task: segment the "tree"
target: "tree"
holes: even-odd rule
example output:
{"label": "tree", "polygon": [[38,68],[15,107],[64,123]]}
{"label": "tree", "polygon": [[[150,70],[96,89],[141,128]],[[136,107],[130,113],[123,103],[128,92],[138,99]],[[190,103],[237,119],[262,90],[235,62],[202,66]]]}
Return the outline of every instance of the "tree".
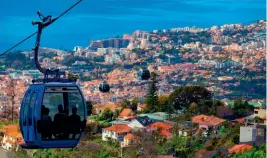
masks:
{"label": "tree", "polygon": [[120,111],[117,109],[116,109],[113,114],[113,118],[114,120],[120,115]]}
{"label": "tree", "polygon": [[72,73],[68,73],[67,78],[70,79],[79,79],[79,76]]}
{"label": "tree", "polygon": [[190,104],[194,102],[197,103],[201,101],[202,100],[207,100],[211,99],[211,92],[206,89],[206,88],[199,86],[183,86],[185,87],[180,87],[170,94],[169,99],[169,104],[172,105],[173,105],[174,109],[180,110],[185,108],[188,109]]}
{"label": "tree", "polygon": [[93,106],[90,100],[88,101],[86,101],[87,110],[87,114],[89,117],[92,113],[92,110]]}
{"label": "tree", "polygon": [[169,110],[168,107],[168,101],[169,97],[165,95],[161,95],[163,96],[159,96],[158,101],[158,107],[159,111],[163,112],[167,112]]}
{"label": "tree", "polygon": [[236,144],[239,144],[239,135],[235,135],[232,139],[232,142]]}
{"label": "tree", "polygon": [[194,115],[198,114],[198,107],[196,103],[194,102],[190,104],[189,109],[188,109],[191,114]]}
{"label": "tree", "polygon": [[[202,100],[196,105],[198,105],[199,111],[201,114],[212,115],[216,115],[216,105],[212,103],[214,102],[211,100]],[[218,102],[217,102],[218,104],[220,103]]]}
{"label": "tree", "polygon": [[121,103],[122,109],[123,109],[130,106],[131,102],[129,100],[125,99],[123,99],[123,101]]}
{"label": "tree", "polygon": [[102,113],[100,117],[98,118],[101,120],[109,122],[112,121],[114,113],[113,115],[113,113],[110,109],[106,108]]}
{"label": "tree", "polygon": [[263,118],[262,120],[259,116],[255,116],[254,119],[256,123],[262,123],[263,122]]}
{"label": "tree", "polygon": [[136,96],[131,102],[129,108],[133,110],[134,111],[138,110],[137,109],[138,103],[138,99]]}
{"label": "tree", "polygon": [[11,78],[8,82],[8,85],[6,91],[7,89],[7,96],[10,103],[11,101],[11,108],[7,108],[6,111],[6,112],[10,110],[11,110],[11,119],[13,124],[14,118],[14,109],[15,101],[16,93],[15,91],[16,87],[15,89],[16,84],[14,79]]}
{"label": "tree", "polygon": [[254,108],[251,104],[250,106],[247,101],[243,102],[242,99],[238,99],[234,101],[233,113],[239,117],[247,116],[249,113],[249,112],[254,110]]}
{"label": "tree", "polygon": [[158,97],[157,93],[158,89],[157,82],[158,84],[158,74],[157,74],[154,72],[152,72],[151,75],[151,82],[149,84],[149,89],[148,96],[146,100],[147,108],[146,106],[146,111],[150,112],[154,112],[158,111]]}

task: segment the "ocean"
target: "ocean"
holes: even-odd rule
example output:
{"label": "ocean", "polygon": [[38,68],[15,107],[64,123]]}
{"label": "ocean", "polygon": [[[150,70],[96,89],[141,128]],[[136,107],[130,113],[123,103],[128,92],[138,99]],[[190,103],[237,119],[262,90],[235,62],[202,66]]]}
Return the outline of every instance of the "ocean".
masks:
{"label": "ocean", "polygon": [[[136,30],[144,30],[151,31],[155,29],[163,29],[188,26],[193,26],[205,28],[215,25],[219,25],[237,23],[247,24],[262,19],[266,19],[266,4],[265,0],[83,0],[80,4],[52,25],[45,29],[41,43],[41,47],[46,47],[66,49],[73,49],[74,46],[88,46],[90,41],[93,40],[108,38],[127,33],[129,34]],[[7,49],[33,32],[37,30],[37,27],[30,24],[32,20],[39,20],[36,11],[40,10],[43,14],[48,15],[56,16],[76,2],[78,0],[29,0],[25,1],[17,0],[3,0],[0,6],[0,53]],[[28,50],[34,47],[35,38],[32,38],[15,49],[20,50]]]}

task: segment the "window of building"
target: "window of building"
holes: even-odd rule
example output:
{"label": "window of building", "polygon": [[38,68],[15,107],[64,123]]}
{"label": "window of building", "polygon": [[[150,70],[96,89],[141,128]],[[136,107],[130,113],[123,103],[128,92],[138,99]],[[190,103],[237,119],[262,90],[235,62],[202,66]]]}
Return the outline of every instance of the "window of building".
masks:
{"label": "window of building", "polygon": [[264,134],[264,129],[257,129],[257,135],[259,136],[263,136]]}
{"label": "window of building", "polygon": [[258,111],[255,111],[255,114],[258,114]]}

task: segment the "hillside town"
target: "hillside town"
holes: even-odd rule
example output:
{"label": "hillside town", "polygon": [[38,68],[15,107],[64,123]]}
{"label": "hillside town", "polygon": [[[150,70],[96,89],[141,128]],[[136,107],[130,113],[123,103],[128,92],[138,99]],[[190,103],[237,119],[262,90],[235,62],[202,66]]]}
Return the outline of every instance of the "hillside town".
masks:
{"label": "hillside town", "polygon": [[[62,50],[50,48],[40,48],[40,63],[47,68],[58,68],[67,72],[67,77],[77,78],[86,100],[89,108],[87,124],[83,137],[76,150],[71,153],[73,157],[80,157],[83,152],[89,157],[95,155],[102,157],[144,157],[148,155],[159,158],[176,157],[186,158],[191,157],[203,158],[214,157],[240,157],[244,155],[255,154],[259,158],[266,157],[266,41],[266,20],[260,20],[254,23],[246,25],[238,24],[232,24],[207,28],[190,27],[155,30],[151,32],[138,30],[130,34],[126,34],[122,37],[91,41],[89,46],[84,48],[76,45],[73,50]],[[55,150],[45,153],[41,150],[31,150],[25,151],[19,147],[24,143],[18,126],[9,120],[18,120],[21,103],[25,92],[34,79],[42,77],[41,73],[36,69],[33,63],[34,56],[32,51],[17,51],[0,58],[0,117],[3,122],[9,122],[2,125],[1,145],[3,149],[21,154],[39,157],[48,153],[47,157],[59,154],[63,157],[69,155],[68,151]],[[140,80],[137,73],[140,68],[147,69],[151,72],[151,80]],[[99,92],[99,85],[104,81],[111,85],[110,93],[103,93]]]}

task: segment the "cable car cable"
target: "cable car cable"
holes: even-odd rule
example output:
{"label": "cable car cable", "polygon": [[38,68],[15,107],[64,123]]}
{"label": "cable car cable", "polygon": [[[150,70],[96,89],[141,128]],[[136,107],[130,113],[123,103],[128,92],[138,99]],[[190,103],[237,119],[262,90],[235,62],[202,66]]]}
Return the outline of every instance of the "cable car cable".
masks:
{"label": "cable car cable", "polygon": [[[15,45],[4,52],[0,54],[0,56],[1,56],[7,53],[11,50],[18,46],[19,45],[33,36],[39,32],[37,30],[36,32],[30,35],[21,41],[16,44]],[[72,9],[82,1],[83,0],[80,0],[74,4],[69,8],[61,14],[56,18],[52,20],[49,24],[51,24],[60,18]],[[40,13],[39,11],[38,13],[40,18],[43,19],[43,17]]]}

